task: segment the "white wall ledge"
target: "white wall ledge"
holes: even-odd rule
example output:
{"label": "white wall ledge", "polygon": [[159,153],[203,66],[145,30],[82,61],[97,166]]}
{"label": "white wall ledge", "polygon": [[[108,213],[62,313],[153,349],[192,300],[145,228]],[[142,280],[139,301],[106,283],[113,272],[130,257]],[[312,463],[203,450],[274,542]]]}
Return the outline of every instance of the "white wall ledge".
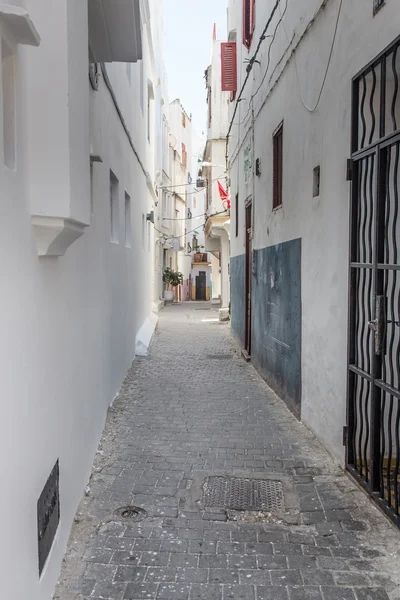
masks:
{"label": "white wall ledge", "polygon": [[142,326],[138,333],[136,338],[135,356],[147,356],[149,352],[150,345],[158,322],[158,317],[155,313],[151,313]]}
{"label": "white wall ledge", "polygon": [[85,224],[69,219],[57,217],[39,216],[33,215],[32,220],[33,230],[38,256],[63,256],[70,245],[82,236],[84,232]]}
{"label": "white wall ledge", "polygon": [[40,45],[40,37],[28,13],[23,9],[19,7],[6,4],[0,4],[0,21],[6,28],[14,39],[16,43],[25,45],[38,46]]}

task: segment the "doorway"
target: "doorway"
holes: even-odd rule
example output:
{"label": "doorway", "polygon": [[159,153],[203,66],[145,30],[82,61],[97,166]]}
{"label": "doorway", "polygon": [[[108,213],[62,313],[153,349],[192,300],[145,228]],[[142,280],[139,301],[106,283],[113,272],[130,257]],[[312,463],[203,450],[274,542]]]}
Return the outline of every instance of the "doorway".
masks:
{"label": "doorway", "polygon": [[400,67],[400,40],[380,55],[353,80],[352,148],[351,171],[352,188],[351,202],[348,379],[346,461],[348,469],[386,513],[400,526],[400,243],[400,98],[399,89]]}
{"label": "doorway", "polygon": [[207,300],[206,299],[206,272],[204,271],[200,271],[198,276],[197,274],[196,279],[196,300],[203,301]]}

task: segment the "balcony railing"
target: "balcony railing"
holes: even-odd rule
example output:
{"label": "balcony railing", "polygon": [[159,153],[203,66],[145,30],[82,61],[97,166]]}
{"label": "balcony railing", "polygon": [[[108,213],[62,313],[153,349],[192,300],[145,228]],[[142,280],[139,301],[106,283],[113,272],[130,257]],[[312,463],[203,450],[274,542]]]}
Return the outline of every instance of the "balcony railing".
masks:
{"label": "balcony railing", "polygon": [[208,262],[208,257],[207,253],[202,253],[196,252],[194,256],[194,262],[197,263],[201,263]]}

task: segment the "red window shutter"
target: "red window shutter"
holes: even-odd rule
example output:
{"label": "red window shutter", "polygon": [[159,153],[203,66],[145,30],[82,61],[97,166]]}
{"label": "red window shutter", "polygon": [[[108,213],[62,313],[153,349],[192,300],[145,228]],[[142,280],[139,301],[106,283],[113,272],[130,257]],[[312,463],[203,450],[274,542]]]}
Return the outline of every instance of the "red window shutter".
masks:
{"label": "red window shutter", "polygon": [[222,91],[226,91],[235,92],[237,89],[237,74],[236,51],[236,43],[232,42],[228,43],[221,43],[221,55],[222,77]]}

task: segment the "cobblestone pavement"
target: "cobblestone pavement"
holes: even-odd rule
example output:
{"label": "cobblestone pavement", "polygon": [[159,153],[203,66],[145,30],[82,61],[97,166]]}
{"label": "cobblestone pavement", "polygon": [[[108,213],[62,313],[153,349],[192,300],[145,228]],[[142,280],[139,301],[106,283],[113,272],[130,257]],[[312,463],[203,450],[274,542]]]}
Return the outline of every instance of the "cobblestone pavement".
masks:
{"label": "cobblestone pavement", "polygon": [[[110,412],[95,462],[89,492],[79,508],[55,598],[65,600],[79,599],[146,600],[390,600],[400,599],[400,534],[332,461],[312,435],[294,418],[253,369],[241,359],[227,325],[216,322],[217,313],[207,303],[167,307],[161,314],[159,326],[149,358],[136,359]],[[283,480],[286,514],[246,513],[204,508],[200,501],[205,477],[222,474]],[[120,515],[119,509],[128,505],[143,507],[148,515],[142,520]]]}

